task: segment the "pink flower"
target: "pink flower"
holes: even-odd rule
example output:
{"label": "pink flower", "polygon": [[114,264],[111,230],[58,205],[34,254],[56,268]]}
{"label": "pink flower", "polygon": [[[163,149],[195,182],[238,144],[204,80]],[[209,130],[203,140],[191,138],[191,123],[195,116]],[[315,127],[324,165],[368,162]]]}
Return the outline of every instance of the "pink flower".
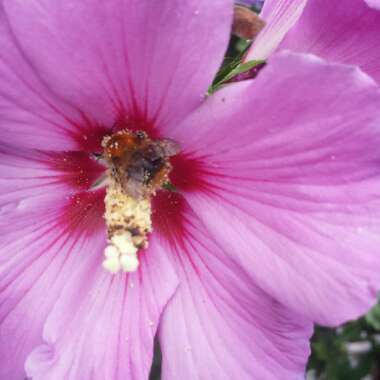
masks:
{"label": "pink flower", "polygon": [[275,50],[288,49],[296,52],[311,53],[330,61],[356,65],[369,74],[380,83],[380,50],[379,45],[380,23],[380,0],[360,0],[356,1],[346,0],[337,1],[321,0],[265,0],[264,6],[260,15],[267,23],[266,27],[260,34],[250,50],[247,59],[267,59]]}
{"label": "pink flower", "polygon": [[[210,97],[204,96],[222,60],[229,36],[234,1],[65,0],[2,0],[0,12],[0,129],[0,213],[0,380],[92,380],[147,379],[152,358],[153,337],[158,333],[163,354],[163,379],[303,379],[313,322],[331,326],[362,315],[374,302],[380,281],[379,186],[380,163],[379,88],[368,76],[354,67],[328,63],[310,54],[276,53],[255,80],[227,85]],[[93,157],[103,152],[102,139],[123,129],[145,131],[153,140],[168,138],[179,144],[182,152],[171,159],[170,179],[177,191],[159,190],[153,200],[153,232],[149,237],[149,248],[138,252],[139,268],[135,272],[112,275],[102,267],[107,239],[104,218],[104,188],[92,187],[104,173],[104,166]]]}

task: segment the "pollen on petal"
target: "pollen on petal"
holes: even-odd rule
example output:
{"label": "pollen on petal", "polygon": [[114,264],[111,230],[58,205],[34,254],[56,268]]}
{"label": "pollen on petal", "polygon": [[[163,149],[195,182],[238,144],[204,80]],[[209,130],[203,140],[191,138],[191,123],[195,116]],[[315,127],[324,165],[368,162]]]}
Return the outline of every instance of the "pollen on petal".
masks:
{"label": "pollen on petal", "polygon": [[103,165],[101,165],[90,157],[87,153],[81,152],[70,151],[68,152],[41,152],[41,160],[58,173],[60,174],[51,179],[66,184],[73,188],[84,190],[88,190],[105,169]]}
{"label": "pollen on petal", "polygon": [[70,231],[74,232],[77,231],[83,231],[90,235],[98,233],[104,229],[104,223],[102,216],[104,213],[104,191],[100,189],[95,191],[85,191],[77,193],[67,197],[60,222],[63,225]]}
{"label": "pollen on petal", "polygon": [[185,232],[184,217],[187,206],[185,199],[180,193],[168,192],[159,192],[153,200],[153,212],[152,216],[154,231],[167,241],[172,245],[179,244],[183,239]]}

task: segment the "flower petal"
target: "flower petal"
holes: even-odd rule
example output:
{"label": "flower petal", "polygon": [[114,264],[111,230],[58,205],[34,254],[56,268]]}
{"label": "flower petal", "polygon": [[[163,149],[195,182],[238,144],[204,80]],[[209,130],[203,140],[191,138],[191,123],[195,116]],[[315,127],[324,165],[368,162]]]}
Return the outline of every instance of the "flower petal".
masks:
{"label": "flower petal", "polygon": [[[26,369],[29,376],[36,380],[55,379],[75,380],[144,379],[148,378],[153,352],[153,342],[161,312],[177,286],[177,278],[166,255],[153,239],[149,249],[140,255],[141,260],[139,272],[127,275],[123,274],[113,276],[103,270],[99,258],[83,264],[88,268],[84,271],[87,275],[83,278],[83,273],[78,274],[85,281],[79,289],[74,282],[68,282],[47,321],[44,331],[45,344],[36,348],[27,360]],[[87,252],[90,256],[93,252]]]}
{"label": "flower petal", "polygon": [[327,0],[309,0],[301,17],[297,23],[287,35],[280,47],[300,52],[309,52],[331,61],[358,65],[380,83],[380,50],[379,46],[380,24],[380,6],[378,1],[372,1],[372,6],[378,10],[370,8],[364,0],[355,1],[345,0],[334,2]]}
{"label": "flower petal", "polygon": [[[178,290],[164,311],[159,333],[160,341],[163,354],[163,380],[188,379],[216,379],[220,380],[237,379],[302,379],[309,350],[308,340],[312,331],[311,324],[282,306],[255,285],[235,261],[224,252],[221,246],[210,237],[205,226],[190,209],[189,205],[179,196],[176,202],[182,213],[181,222],[168,233],[164,227],[164,235],[168,242],[167,249],[176,268],[180,283]],[[168,222],[161,220],[162,225]]]}
{"label": "flower petal", "polygon": [[85,153],[81,152],[59,152],[39,151],[16,148],[0,144],[0,207],[4,207],[7,204],[19,201],[32,196],[42,195],[47,193],[64,196],[76,191],[85,190],[89,189],[105,169],[99,164]]}
{"label": "flower petal", "polygon": [[[12,145],[37,148],[49,150],[66,150],[75,149],[88,142],[82,139],[91,135],[95,139],[101,132],[102,128],[96,125],[92,125],[78,107],[78,104],[72,103],[70,98],[58,96],[44,79],[44,74],[37,69],[21,47],[18,37],[11,28],[4,12],[4,0],[0,5],[0,76],[2,84],[0,92],[0,98],[1,142]],[[37,49],[41,48],[37,45]]]}
{"label": "flower petal", "polygon": [[135,119],[140,117],[158,126],[174,124],[200,104],[222,60],[229,36],[233,5],[232,0],[213,2],[206,0],[163,0],[158,2],[125,0],[101,0],[63,1],[39,0],[26,3],[22,0],[2,0],[0,14],[3,34],[0,38],[1,51],[6,52],[0,56],[0,76],[3,82],[3,92],[0,96],[1,117],[7,121],[1,136],[9,140],[22,136],[16,143],[34,147],[50,149],[58,148],[73,149],[73,143],[67,136],[74,138],[76,145],[83,143],[82,138],[101,126],[110,128],[120,118]]}
{"label": "flower petal", "polygon": [[[81,262],[86,262],[92,256],[102,256],[102,249],[105,244],[104,228],[100,210],[94,201],[92,208],[83,209],[75,201],[76,207],[81,209],[80,217],[72,218],[70,223],[76,223],[76,227],[63,222],[65,201],[58,195],[45,195],[31,198],[19,203],[14,207],[3,208],[0,214],[0,353],[1,360],[0,380],[20,380],[25,378],[24,365],[27,356],[35,346],[42,343],[42,329],[46,319],[66,283],[70,283],[79,289],[86,283],[86,275],[74,276]],[[84,223],[80,229],[80,222]]]}
{"label": "flower petal", "polygon": [[380,10],[380,1],[378,0],[365,0],[366,2],[369,6],[374,8]]}
{"label": "flower petal", "polygon": [[231,85],[215,94],[204,106],[177,129],[172,137],[177,139],[183,148],[203,163],[203,180],[208,182],[201,192],[189,191],[189,202],[223,247],[246,268],[258,285],[281,302],[321,324],[337,324],[362,314],[375,302],[380,283],[380,201],[380,140],[379,123],[380,95],[377,85],[359,70],[343,65],[328,64],[314,56],[282,53],[273,58],[254,81]]}
{"label": "flower petal", "polygon": [[246,60],[258,60],[267,59],[277,48],[284,37],[297,21],[301,15],[304,8],[308,0],[265,0],[263,8],[260,16],[266,23],[266,25],[260,33],[249,50]]}

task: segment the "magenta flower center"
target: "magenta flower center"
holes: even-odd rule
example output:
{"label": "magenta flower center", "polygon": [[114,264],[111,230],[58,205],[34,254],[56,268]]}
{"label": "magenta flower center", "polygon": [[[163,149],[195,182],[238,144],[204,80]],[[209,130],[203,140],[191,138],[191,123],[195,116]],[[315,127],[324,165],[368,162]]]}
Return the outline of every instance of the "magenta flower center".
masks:
{"label": "magenta flower center", "polygon": [[[181,193],[185,192],[202,191],[207,189],[205,166],[201,161],[181,152],[178,145],[171,140],[164,139],[157,135],[156,130],[145,123],[137,123],[144,128],[131,128],[128,123],[118,123],[112,131],[101,128],[96,132],[78,137],[83,153],[66,153],[65,157],[55,158],[55,165],[68,173],[65,177],[72,185],[74,181],[82,187],[82,192],[68,199],[64,221],[68,226],[77,227],[85,221],[83,228],[91,224],[93,234],[101,229],[106,233],[107,243],[103,265],[110,273],[131,272],[138,268],[140,255],[144,253],[149,244],[149,237],[152,232],[157,233],[173,244],[181,238],[182,220],[187,206]],[[102,186],[93,186],[99,182],[102,178]]]}

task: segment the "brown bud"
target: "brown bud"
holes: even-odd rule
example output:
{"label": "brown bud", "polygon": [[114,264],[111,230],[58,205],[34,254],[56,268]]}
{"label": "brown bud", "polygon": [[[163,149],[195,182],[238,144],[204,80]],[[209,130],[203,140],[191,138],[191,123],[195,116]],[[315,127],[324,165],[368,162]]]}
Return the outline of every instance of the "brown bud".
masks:
{"label": "brown bud", "polygon": [[232,33],[241,38],[250,40],[254,40],[262,29],[264,28],[265,22],[254,12],[247,7],[240,5],[234,5],[234,15],[232,29]]}

